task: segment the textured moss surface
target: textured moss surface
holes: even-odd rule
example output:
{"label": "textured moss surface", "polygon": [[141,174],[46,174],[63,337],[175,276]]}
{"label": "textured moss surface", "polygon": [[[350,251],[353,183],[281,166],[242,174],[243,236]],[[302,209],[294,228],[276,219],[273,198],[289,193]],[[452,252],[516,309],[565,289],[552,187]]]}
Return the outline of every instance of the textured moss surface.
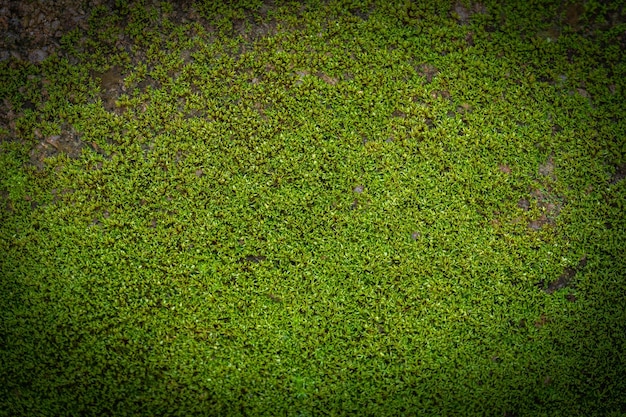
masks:
{"label": "textured moss surface", "polygon": [[528,2],[523,8],[486,3],[406,2],[293,2],[270,5],[254,0],[225,6],[209,1],[184,10],[169,4],[121,4],[93,9],[89,30],[67,33],[59,51],[37,66],[13,60],[0,62],[0,96],[16,115],[0,132],[0,312],[0,415],[621,415],[626,413],[626,255],[626,24],[623,4]]}

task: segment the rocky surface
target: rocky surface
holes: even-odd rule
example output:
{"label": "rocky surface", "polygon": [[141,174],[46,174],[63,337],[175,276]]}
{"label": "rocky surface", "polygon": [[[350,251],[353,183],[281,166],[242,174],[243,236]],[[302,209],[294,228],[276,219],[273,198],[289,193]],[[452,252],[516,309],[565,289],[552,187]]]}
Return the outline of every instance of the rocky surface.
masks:
{"label": "rocky surface", "polygon": [[27,1],[3,0],[0,4],[0,31],[5,34],[0,40],[0,62],[12,57],[36,63],[41,62],[58,48],[61,37],[69,31],[77,27],[86,29],[90,11],[95,7],[107,3],[103,0],[91,0],[87,1],[71,0],[59,0],[52,2],[43,0]]}

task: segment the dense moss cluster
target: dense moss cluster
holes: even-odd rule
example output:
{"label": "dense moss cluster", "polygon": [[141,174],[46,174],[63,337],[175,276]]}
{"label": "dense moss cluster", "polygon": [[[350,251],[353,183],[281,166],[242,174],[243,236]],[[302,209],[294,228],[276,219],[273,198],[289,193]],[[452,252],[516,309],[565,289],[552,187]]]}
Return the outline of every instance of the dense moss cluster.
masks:
{"label": "dense moss cluster", "polygon": [[89,30],[67,33],[59,52],[37,65],[14,60],[0,62],[0,96],[9,112],[0,131],[0,307],[3,321],[0,337],[0,415],[416,415],[584,415],[625,413],[626,285],[626,117],[626,29],[623,5],[528,2],[522,7],[485,3],[342,1],[279,2],[241,1],[227,6],[208,1],[190,6],[116,2],[116,6],[92,9]]}

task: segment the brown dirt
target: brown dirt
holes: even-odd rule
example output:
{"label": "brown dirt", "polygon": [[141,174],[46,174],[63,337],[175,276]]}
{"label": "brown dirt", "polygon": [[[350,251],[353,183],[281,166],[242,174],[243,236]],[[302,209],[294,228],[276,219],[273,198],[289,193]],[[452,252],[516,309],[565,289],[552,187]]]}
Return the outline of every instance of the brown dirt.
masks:
{"label": "brown dirt", "polygon": [[[581,269],[587,264],[587,260],[586,256],[581,259],[576,267],[566,267],[561,275],[555,280],[549,284],[545,291],[546,293],[551,294],[563,288],[571,286],[572,280]],[[572,296],[567,299],[572,302],[576,300],[575,296]]]}
{"label": "brown dirt", "polygon": [[624,163],[616,167],[616,169],[615,173],[611,176],[610,183],[611,184],[615,184],[620,181],[626,178],[626,163]]}
{"label": "brown dirt", "polygon": [[62,35],[77,27],[86,29],[91,8],[115,2],[102,0],[91,0],[87,2],[74,0],[57,0],[53,2],[42,0],[26,2],[28,1],[2,0],[0,4],[0,30],[5,35],[0,38],[0,62],[12,57],[22,60],[27,60],[33,63],[39,63],[59,48],[59,43]]}
{"label": "brown dirt", "polygon": [[[542,212],[541,216],[529,223],[529,228],[536,231],[541,229],[546,225],[554,225],[559,214],[563,206],[563,202],[561,197],[553,193],[550,187],[546,187],[545,189],[535,189],[531,190],[531,196],[536,202],[537,206]],[[518,202],[518,206],[526,210],[531,206],[528,200],[523,199]]]}
{"label": "brown dirt", "polygon": [[124,84],[124,78],[119,67],[115,66],[102,74],[93,74],[94,78],[99,78],[100,80],[101,96],[104,108],[110,112],[122,113],[124,109],[118,107],[116,103],[121,93],[125,91]]}
{"label": "brown dirt", "polygon": [[40,170],[44,170],[44,159],[63,153],[72,158],[79,158],[86,143],[81,141],[79,135],[69,126],[64,124],[61,129],[61,134],[43,137],[36,131],[36,135],[40,141],[30,153],[30,163]]}
{"label": "brown dirt", "polygon": [[467,3],[463,2],[457,2],[453,7],[450,13],[452,17],[457,19],[459,24],[465,25],[470,23],[471,16],[475,14],[484,14],[488,12],[486,6],[479,2],[466,6]]}
{"label": "brown dirt", "polygon": [[538,169],[539,174],[545,177],[550,177],[554,179],[555,178],[554,171],[555,167],[554,163],[553,156],[550,156],[546,161],[545,163],[540,165]]}
{"label": "brown dirt", "polygon": [[419,75],[425,78],[426,78],[427,83],[433,82],[432,81],[433,77],[435,77],[439,72],[439,70],[434,66],[430,64],[423,64],[417,68],[417,71]]}

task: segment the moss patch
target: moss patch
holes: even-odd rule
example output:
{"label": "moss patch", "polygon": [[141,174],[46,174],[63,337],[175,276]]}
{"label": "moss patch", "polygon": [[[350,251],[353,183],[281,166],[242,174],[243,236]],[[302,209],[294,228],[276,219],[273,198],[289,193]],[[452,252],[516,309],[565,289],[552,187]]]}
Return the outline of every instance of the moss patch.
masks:
{"label": "moss patch", "polygon": [[489,3],[405,2],[396,7],[383,2],[309,2],[277,4],[250,1],[227,7],[209,1],[186,6],[136,3],[93,9],[88,29],[66,34],[59,51],[37,65],[11,59],[0,63],[0,96],[7,111],[0,134],[0,306],[2,311],[0,408],[10,415],[320,415],[483,414],[487,415],[624,414],[625,290],[626,201],[625,42],[624,8],[586,3],[577,8],[550,2],[518,8]]}

